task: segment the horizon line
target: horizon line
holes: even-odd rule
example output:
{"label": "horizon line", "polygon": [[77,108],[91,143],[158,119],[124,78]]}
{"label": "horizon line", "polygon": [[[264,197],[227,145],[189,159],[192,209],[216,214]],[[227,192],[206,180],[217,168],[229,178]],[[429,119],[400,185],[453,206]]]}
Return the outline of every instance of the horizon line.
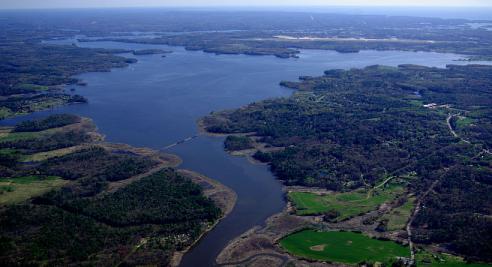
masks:
{"label": "horizon line", "polygon": [[425,8],[423,9],[430,8],[492,8],[492,5],[435,5],[431,6],[423,5],[379,5],[374,5],[258,5],[254,6],[246,5],[213,5],[209,6],[195,5],[156,5],[140,6],[136,5],[120,6],[99,6],[61,7],[5,7],[7,8],[0,7],[0,10],[45,10],[90,9],[130,9],[134,8],[138,9],[153,8],[186,9],[209,9],[220,8],[235,9],[233,8],[242,9],[256,9],[279,8],[311,8],[315,7],[320,8]]}

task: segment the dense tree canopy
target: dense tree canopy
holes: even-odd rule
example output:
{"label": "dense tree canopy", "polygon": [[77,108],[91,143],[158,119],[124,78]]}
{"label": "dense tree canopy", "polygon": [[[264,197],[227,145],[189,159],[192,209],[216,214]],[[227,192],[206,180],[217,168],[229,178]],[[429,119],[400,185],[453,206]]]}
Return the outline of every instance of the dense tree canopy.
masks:
{"label": "dense tree canopy", "polygon": [[[7,131],[0,141],[0,196],[7,198],[16,194],[15,181],[23,183],[22,189],[35,192],[36,188],[31,188],[51,179],[62,181],[60,185],[11,204],[0,204],[0,266],[31,266],[48,265],[52,266],[81,265],[116,266],[121,265],[167,265],[176,250],[181,250],[192,244],[208,226],[215,222],[223,212],[212,201],[204,195],[201,187],[170,168],[151,170],[161,163],[158,156],[133,152],[126,147],[117,148],[93,142],[89,137],[94,127],[75,127],[88,122],[76,116],[66,115],[58,115],[34,121],[27,121],[17,125],[11,132]],[[55,151],[55,156],[24,164],[19,161],[40,151],[54,154],[53,149],[73,146],[80,145],[78,149],[61,152]],[[4,181],[14,184],[7,188]]]}
{"label": "dense tree canopy", "polygon": [[259,151],[254,155],[259,160],[269,162],[274,173],[288,185],[317,186],[335,190],[347,190],[375,184],[389,175],[404,175],[415,172],[418,178],[409,185],[416,194],[424,193],[434,181],[439,183],[424,204],[426,208],[414,222],[414,227],[418,228],[418,241],[447,244],[450,249],[475,258],[491,260],[490,234],[492,205],[492,161],[490,155],[492,127],[492,67],[476,65],[462,66],[449,66],[445,69],[433,68],[410,65],[395,67],[373,66],[362,69],[326,71],[323,77],[301,77],[301,82],[282,82],[282,84],[298,90],[292,97],[262,101],[237,110],[215,113],[204,119],[207,131],[218,133],[245,133],[255,132],[262,142],[282,149],[271,152]]}

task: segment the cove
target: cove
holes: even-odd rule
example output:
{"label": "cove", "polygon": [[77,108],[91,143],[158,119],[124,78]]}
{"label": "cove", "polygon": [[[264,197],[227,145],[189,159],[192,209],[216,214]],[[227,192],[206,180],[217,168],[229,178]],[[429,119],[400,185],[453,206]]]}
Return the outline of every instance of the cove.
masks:
{"label": "cove", "polygon": [[[1,121],[0,125],[10,125],[20,121],[57,113],[71,113],[92,118],[107,141],[160,149],[185,138],[198,135],[196,120],[212,111],[236,108],[252,102],[275,97],[287,97],[293,92],[278,85],[281,80],[294,80],[303,75],[320,75],[327,69],[345,69],[378,64],[395,66],[401,64],[416,64],[439,67],[443,67],[447,64],[467,64],[459,61],[460,55],[417,52],[383,51],[363,51],[359,53],[341,54],[333,51],[303,50],[299,59],[281,59],[270,56],[217,55],[195,51],[187,51],[179,47],[108,42],[95,42],[79,43],[75,40],[60,40],[48,42],[58,44],[76,44],[83,47],[137,49],[148,49],[157,48],[174,51],[164,58],[160,55],[134,56],[126,53],[122,56],[138,58],[138,63],[106,73],[89,73],[78,75],[88,86],[66,86],[67,93],[71,89],[89,99],[89,104],[67,106]],[[269,171],[267,166],[251,164],[245,158],[229,156],[223,149],[223,138],[200,135],[190,141],[180,144],[165,151],[180,156],[184,161],[180,167],[196,171],[217,180],[233,189],[238,194],[238,201],[234,211],[206,235],[183,257],[182,266],[212,266],[217,255],[228,242],[256,225],[262,224],[266,218],[282,210],[285,203],[281,185]]]}

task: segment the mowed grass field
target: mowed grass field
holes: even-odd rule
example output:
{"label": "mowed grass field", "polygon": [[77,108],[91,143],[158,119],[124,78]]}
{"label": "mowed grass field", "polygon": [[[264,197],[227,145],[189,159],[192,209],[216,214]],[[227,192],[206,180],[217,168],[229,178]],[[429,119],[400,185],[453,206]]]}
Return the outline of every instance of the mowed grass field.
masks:
{"label": "mowed grass field", "polygon": [[363,261],[381,262],[388,263],[392,262],[397,257],[410,257],[409,248],[390,241],[384,241],[373,239],[360,233],[331,231],[325,232],[321,232],[313,230],[305,230],[285,237],[280,242],[281,247],[294,255],[305,258],[310,259],[349,264],[356,264]]}
{"label": "mowed grass field", "polygon": [[33,197],[41,195],[53,189],[58,188],[69,182],[58,177],[52,176],[48,177],[30,176],[25,177],[11,178],[0,178],[0,205],[13,204],[21,202]]}
{"label": "mowed grass field", "polygon": [[325,213],[329,211],[335,211],[340,214],[337,218],[338,221],[342,220],[377,209],[379,205],[394,199],[405,190],[400,186],[390,186],[387,188],[383,188],[375,190],[371,193],[363,189],[350,192],[338,193],[334,193],[322,195],[306,192],[290,192],[288,196],[296,208],[296,215],[316,215]]}

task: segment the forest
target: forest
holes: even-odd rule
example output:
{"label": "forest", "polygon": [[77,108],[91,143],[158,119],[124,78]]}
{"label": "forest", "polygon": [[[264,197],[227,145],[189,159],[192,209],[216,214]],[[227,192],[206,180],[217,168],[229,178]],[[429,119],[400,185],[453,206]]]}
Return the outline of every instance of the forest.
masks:
{"label": "forest", "polygon": [[[49,204],[36,201],[8,207],[0,214],[0,225],[2,229],[0,241],[0,262],[3,266],[28,265],[38,265],[43,262],[52,265],[64,265],[71,264],[118,265],[122,263],[131,265],[148,264],[167,265],[173,252],[187,246],[201,234],[204,226],[216,220],[220,214],[220,210],[214,206],[213,202],[201,195],[201,187],[178,175],[172,170],[165,170],[150,176],[146,177],[112,194],[106,195],[102,198],[75,197],[63,203]],[[144,246],[138,250],[133,249],[140,245]]]}
{"label": "forest", "polygon": [[[202,187],[169,167],[175,163],[164,161],[157,152],[143,153],[125,146],[120,147],[99,142],[94,133],[95,128],[86,118],[65,114],[59,114],[35,120],[22,122],[13,127],[1,128],[0,149],[0,262],[1,266],[88,265],[108,266],[152,264],[162,266],[168,265],[175,251],[183,250],[191,244],[211,225],[221,216],[222,212],[213,201],[204,195]],[[24,159],[41,152],[52,154],[39,160],[25,162]]]}
{"label": "forest", "polygon": [[[120,12],[113,14],[112,18],[104,21],[104,27],[82,27],[74,23],[73,28],[79,27],[88,36],[101,38],[80,38],[80,41],[109,40],[123,42],[153,44],[178,45],[190,50],[200,50],[211,53],[223,54],[271,55],[281,58],[299,57],[300,49],[320,49],[333,50],[343,53],[356,53],[362,50],[385,50],[430,51],[446,53],[456,53],[466,55],[466,60],[490,60],[492,55],[491,49],[492,33],[482,27],[470,27],[475,23],[486,23],[486,21],[475,22],[473,20],[391,16],[335,14],[320,14],[316,12],[247,12],[188,12],[168,10],[153,10],[154,17],[143,17],[143,12]],[[108,32],[121,32],[121,21],[131,17],[135,22],[130,29],[126,27],[125,33],[108,37]],[[153,37],[130,35],[131,31],[153,32]],[[45,27],[53,26],[50,21],[46,21]],[[78,14],[83,22],[86,14]],[[290,38],[278,38],[285,35]]]}
{"label": "forest", "polygon": [[111,153],[100,147],[95,146],[89,148],[80,150],[76,153],[65,155],[46,161],[39,166],[39,170],[47,175],[60,176],[70,180],[74,180],[82,178],[101,179],[105,181],[114,181],[123,180],[139,173],[144,172],[158,163],[134,154],[116,153]]}
{"label": "forest", "polygon": [[229,151],[235,151],[249,149],[253,148],[253,143],[251,139],[249,137],[245,136],[227,136],[224,142],[225,149]]}
{"label": "forest", "polygon": [[91,136],[81,131],[65,131],[61,132],[55,132],[51,134],[36,136],[32,138],[20,139],[2,142],[0,144],[0,148],[17,150],[29,154],[48,151],[63,148],[69,147],[82,144],[91,141]]}
{"label": "forest", "polygon": [[[416,171],[417,180],[411,183],[410,188],[416,195],[423,194],[434,182],[436,187],[425,203],[429,208],[420,214],[413,225],[421,234],[418,239],[423,243],[439,243],[451,250],[471,258],[491,261],[492,249],[489,243],[491,222],[489,218],[492,201],[492,163],[490,155],[492,127],[492,67],[475,65],[463,66],[449,66],[444,69],[407,65],[396,67],[373,66],[362,69],[326,71],[323,77],[302,77],[300,82],[283,82],[281,84],[298,90],[292,97],[267,100],[251,104],[244,108],[213,113],[203,120],[207,130],[214,133],[227,133],[234,134],[254,132],[261,142],[273,147],[283,148],[272,152],[258,151],[254,157],[270,164],[272,170],[285,184],[324,188],[337,191],[346,191],[374,185],[389,176],[403,176]],[[457,122],[447,124],[447,119],[456,117]]]}
{"label": "forest", "polygon": [[[88,100],[81,96],[66,93],[61,90],[63,85],[74,84],[80,82],[74,75],[88,72],[107,71],[115,67],[124,67],[131,63],[135,60],[113,55],[124,51],[116,50],[92,49],[80,48],[76,46],[63,46],[42,44],[38,41],[35,41],[31,38],[44,36],[49,39],[51,31],[41,31],[29,36],[25,31],[18,29],[23,32],[16,32],[15,38],[0,39],[0,119],[16,115],[29,113],[69,103],[84,103]],[[8,27],[2,31],[13,30]]]}
{"label": "forest", "polygon": [[48,129],[61,127],[72,124],[80,122],[80,117],[75,115],[67,114],[58,114],[39,120],[30,120],[21,122],[14,127],[14,132],[34,132],[46,130]]}

